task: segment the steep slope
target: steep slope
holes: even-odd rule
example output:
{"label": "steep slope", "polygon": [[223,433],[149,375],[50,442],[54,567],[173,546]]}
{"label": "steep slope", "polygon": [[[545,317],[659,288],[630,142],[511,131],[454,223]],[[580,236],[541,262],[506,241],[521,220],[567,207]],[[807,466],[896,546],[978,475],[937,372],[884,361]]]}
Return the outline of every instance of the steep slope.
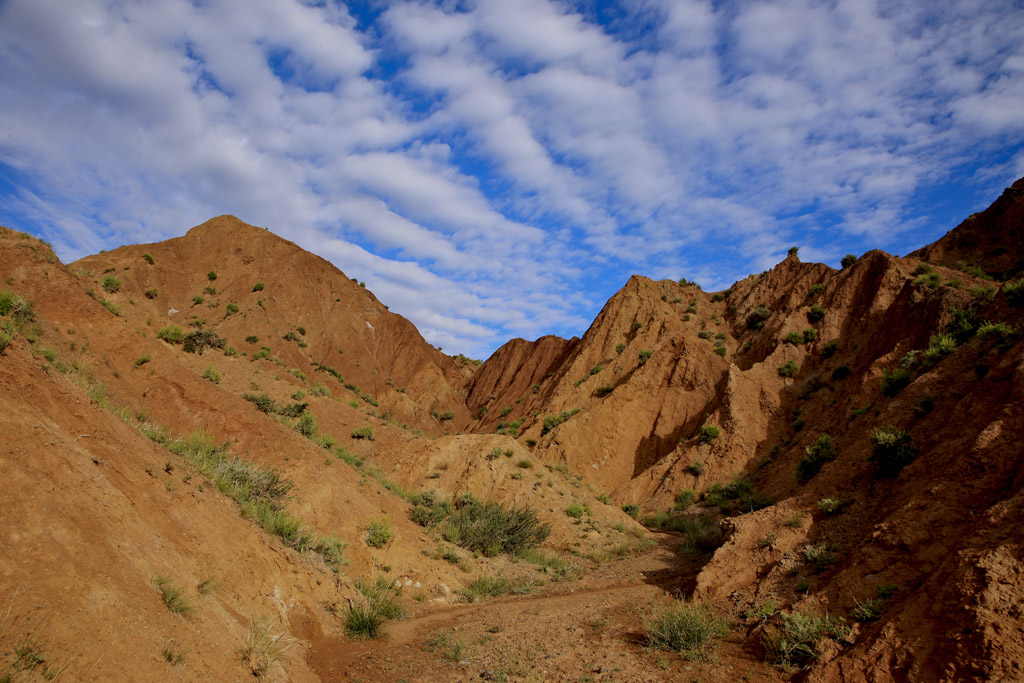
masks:
{"label": "steep slope", "polygon": [[344,385],[365,402],[380,404],[379,413],[431,433],[442,433],[442,426],[429,413],[453,409],[465,420],[461,388],[469,371],[425,342],[411,322],[390,312],[370,291],[349,279],[328,262],[263,229],[250,226],[232,216],[222,216],[190,229],[185,236],[160,243],[128,246],[85,258],[70,265],[73,271],[95,274],[100,285],[107,276],[121,281],[117,293],[99,293],[128,312],[127,301],[137,314],[162,318],[182,328],[199,325],[216,332],[241,353],[250,356],[267,347],[272,358],[311,377],[319,367],[337,371],[316,373],[317,380],[337,394],[346,392]]}
{"label": "steep slope", "polygon": [[[1024,635],[1011,625],[1024,593],[1021,534],[1003,523],[1021,503],[1022,452],[1013,435],[1024,433],[1021,331],[1020,300],[964,260],[1012,274],[1021,258],[1022,182],[1017,182],[991,208],[932,246],[902,260],[874,250],[841,271],[799,261],[795,252],[775,268],[710,297],[687,283],[653,282],[636,276],[616,294],[558,368],[552,366],[532,402],[516,378],[506,378],[490,406],[526,405],[509,413],[520,419],[519,436],[545,464],[564,464],[624,503],[651,514],[675,506],[683,518],[711,514],[722,519],[726,542],[709,559],[692,587],[694,598],[752,609],[767,600],[784,607],[849,613],[887,583],[900,586],[880,619],[856,627],[847,650],[818,658],[821,680],[905,677],[915,680],[1012,680],[1018,678]],[[911,463],[888,474],[876,460],[886,453],[878,438]],[[495,429],[492,407],[477,429]],[[752,639],[779,626],[753,626]],[[538,367],[526,365],[519,372],[536,378]],[[490,358],[478,372],[496,375]],[[536,351],[516,349],[524,359]]]}
{"label": "steep slope", "polygon": [[971,216],[936,242],[908,255],[925,261],[950,267],[956,267],[958,263],[973,266],[1001,279],[1008,279],[1024,271],[1024,233],[1020,230],[1024,221],[1024,177],[1006,189],[998,199],[987,209]]}
{"label": "steep slope", "polygon": [[[43,242],[0,228],[0,409],[5,414],[0,469],[16,493],[1,512],[6,552],[0,563],[0,673],[19,679],[39,675],[92,679],[166,680],[170,678],[239,680],[256,674],[278,680],[316,680],[305,662],[310,642],[349,648],[344,618],[364,601],[359,589],[378,579],[400,585],[399,604],[412,613],[442,608],[461,599],[461,589],[482,574],[498,572],[527,581],[537,570],[532,564],[473,555],[409,519],[410,496],[380,469],[385,454],[427,451],[436,443],[378,413],[390,394],[385,392],[379,408],[356,398],[327,372],[306,377],[301,349],[335,348],[340,337],[315,333],[300,288],[278,285],[280,301],[237,311],[203,327],[229,337],[226,349],[198,347],[194,353],[156,333],[184,319],[175,311],[161,312],[139,289],[163,288],[170,310],[198,285],[169,268],[162,281],[145,269],[175,262],[174,251],[215,251],[182,242],[113,251],[102,271],[91,258],[65,268]],[[369,323],[399,337],[385,343],[359,342],[378,351],[368,376],[387,368],[409,381],[406,392],[393,392],[425,414],[435,380],[454,392],[443,372],[459,380],[461,367],[432,349],[416,362],[399,357],[417,342],[398,335],[409,324],[381,310]],[[619,522],[621,531],[574,523],[561,506],[537,511],[554,529],[548,548],[579,547],[583,539],[642,538],[645,532],[615,507],[603,506],[594,516]],[[306,336],[320,340],[268,358],[248,358],[230,349],[250,322],[266,336],[305,322]],[[523,501],[536,482],[517,476],[488,494],[494,502]],[[221,263],[215,284],[241,306],[249,301],[233,290],[251,278]],[[331,290],[340,311],[376,305],[362,287]],[[579,485],[557,480],[548,487],[570,501]],[[273,238],[258,249],[295,255],[295,248]],[[256,312],[292,310],[285,324]],[[441,493],[466,491],[442,480],[430,484]],[[325,277],[339,289],[346,281],[324,266]],[[250,244],[263,238],[249,226],[239,227]],[[516,461],[502,457],[500,465],[522,471]],[[245,395],[269,409],[265,415]]]}

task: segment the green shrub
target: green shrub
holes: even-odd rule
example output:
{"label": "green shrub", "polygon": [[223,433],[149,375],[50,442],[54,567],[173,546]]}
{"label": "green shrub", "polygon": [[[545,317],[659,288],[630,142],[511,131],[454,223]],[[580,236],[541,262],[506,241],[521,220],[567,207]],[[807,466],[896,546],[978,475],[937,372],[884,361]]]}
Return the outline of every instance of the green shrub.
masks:
{"label": "green shrub", "polygon": [[808,328],[803,330],[802,337],[803,342],[807,344],[811,343],[816,340],[817,336],[817,332],[813,329]]}
{"label": "green shrub", "polygon": [[789,256],[795,256],[798,254],[799,248],[800,247],[794,246],[789,248],[787,252]]}
{"label": "green shrub", "polygon": [[258,292],[263,290],[264,288],[264,283],[260,282],[256,282],[252,288],[252,292]]}
{"label": "green shrub", "polygon": [[817,505],[820,511],[826,514],[834,514],[841,511],[842,503],[838,499],[824,498],[818,501]]}
{"label": "green shrub", "polygon": [[784,338],[785,342],[790,344],[800,346],[804,341],[804,336],[801,332],[791,331]]}
{"label": "green shrub", "polygon": [[424,526],[437,526],[443,522],[445,535],[453,543],[469,550],[496,554],[501,552],[512,553],[532,547],[544,541],[550,533],[550,526],[540,522],[533,510],[527,507],[507,507],[499,503],[479,501],[469,495],[454,503],[439,500],[431,493],[411,497],[412,509],[409,516],[415,522]]}
{"label": "green shrub", "polygon": [[615,349],[617,354],[621,354],[624,350],[625,348],[625,344],[620,343],[616,345]]}
{"label": "green shrub", "polygon": [[760,329],[763,327],[764,323],[771,315],[771,311],[763,306],[758,306],[749,313],[746,319],[748,328],[755,329]]}
{"label": "green shrub", "polygon": [[893,397],[897,395],[911,383],[911,376],[908,370],[900,368],[891,371],[888,369],[883,370],[883,376],[880,381],[880,387],[883,394],[888,397]]}
{"label": "green shrub", "polygon": [[992,338],[1004,341],[1016,338],[1019,333],[1011,326],[1002,322],[995,322],[983,321],[977,329],[977,338],[987,340]]}
{"label": "green shrub", "polygon": [[884,476],[895,476],[916,457],[916,451],[909,433],[891,426],[884,426],[872,430],[871,437],[873,445],[872,453],[868,460],[876,462],[880,473]]}
{"label": "green shrub", "polygon": [[145,296],[149,299],[155,299],[158,295],[158,291],[155,287],[144,291]]}
{"label": "green shrub", "polygon": [[870,598],[860,602],[858,601],[856,605],[851,611],[851,617],[858,622],[868,622],[876,620],[880,617],[884,600],[877,598]]}
{"label": "green shrub", "polygon": [[771,501],[757,493],[753,488],[749,479],[745,477],[740,477],[725,485],[715,484],[705,492],[705,501],[709,504],[719,508],[723,513],[740,512],[749,512],[771,506]]}
{"label": "green shrub", "polygon": [[387,576],[381,575],[370,583],[361,577],[356,581],[356,586],[363,595],[363,600],[349,602],[344,619],[346,632],[350,637],[358,639],[377,638],[383,635],[383,627],[387,621],[402,616],[403,611],[396,598],[397,590],[392,582]]}
{"label": "green shrub", "polygon": [[543,418],[542,425],[541,436],[545,435],[556,427],[568,420],[571,416],[570,411],[564,411],[556,415],[548,415]]}
{"label": "green shrub", "polygon": [[19,325],[30,323],[35,320],[34,302],[12,292],[4,290],[0,290],[0,316],[9,316]]}
{"label": "green shrub", "polygon": [[683,516],[673,518],[665,525],[670,529],[686,535],[683,545],[684,550],[700,552],[710,552],[721,546],[723,535],[721,529],[716,521],[710,515],[696,515],[694,516]]}
{"label": "green shrub", "polygon": [[585,515],[585,510],[583,506],[579,504],[574,502],[567,507],[565,511],[567,515],[576,519],[580,519]]}
{"label": "green shrub", "polygon": [[121,281],[112,275],[105,276],[101,283],[102,288],[109,293],[116,293],[119,289],[121,285]]}
{"label": "green shrub", "polygon": [[688,489],[681,489],[677,494],[675,498],[675,508],[679,510],[686,508],[693,503],[696,497],[695,490],[687,488]]}
{"label": "green shrub", "polygon": [[13,341],[13,336],[3,331],[0,331],[0,354],[3,354],[8,347]]}
{"label": "green shrub", "polygon": [[838,349],[838,341],[830,341],[824,345],[821,349],[821,354],[823,358],[831,358]]}
{"label": "green shrub", "polygon": [[237,303],[231,302],[226,305],[226,316],[229,316],[239,311],[239,307]]}
{"label": "green shrub", "polygon": [[709,340],[713,338],[713,333],[709,330],[700,330],[697,334],[698,337],[705,340]]}
{"label": "green shrub", "polygon": [[792,378],[799,372],[799,368],[793,360],[789,360],[783,365],[778,368],[778,373],[781,377]]}
{"label": "green shrub", "polygon": [[1002,292],[1008,303],[1017,307],[1024,306],[1024,277],[1004,283],[1002,287]]}
{"label": "green shrub", "polygon": [[823,653],[823,639],[829,638],[841,644],[849,639],[850,629],[841,618],[834,618],[828,615],[815,615],[798,612],[780,614],[781,624],[769,627],[761,637],[768,662],[787,670],[805,666]]}
{"label": "green shrub", "polygon": [[852,254],[846,254],[841,260],[841,268],[845,269],[853,265],[858,261],[858,257]]}
{"label": "green shrub", "polygon": [[996,291],[994,287],[972,287],[968,291],[979,305],[987,303],[994,299]]}
{"label": "green shrub", "polygon": [[807,318],[809,322],[814,323],[818,322],[824,318],[826,311],[823,307],[817,304],[813,304],[807,314]]}
{"label": "green shrub", "polygon": [[714,425],[703,425],[698,432],[698,439],[700,443],[705,443],[710,444],[719,436],[720,432],[719,428]]}
{"label": "green shrub", "polygon": [[686,466],[686,471],[695,476],[699,476],[703,474],[705,469],[703,462],[698,460],[691,463]]}
{"label": "green shrub", "polygon": [[316,419],[312,412],[301,412],[294,429],[307,438],[313,438],[316,434],[318,430],[316,423]]}
{"label": "green shrub", "polygon": [[208,348],[216,348],[223,349],[227,340],[210,331],[197,330],[184,336],[183,341],[183,350],[190,353],[196,353],[200,355]]}
{"label": "green shrub", "polygon": [[142,259],[146,261],[148,264],[152,265],[154,264],[154,260],[152,256],[148,253],[143,253],[142,255]]}
{"label": "green shrub", "polygon": [[180,328],[174,325],[169,325],[160,329],[157,333],[158,338],[168,343],[175,344],[179,344],[183,342],[184,334]]}
{"label": "green shrub", "polygon": [[208,272],[207,277],[210,282],[215,281],[217,278],[217,274],[213,271],[212,270]]}
{"label": "green shrub", "polygon": [[367,426],[357,428],[351,432],[351,438],[356,439],[364,439],[372,441],[375,440],[375,434],[373,428]]}
{"label": "green shrub", "polygon": [[725,636],[728,631],[728,620],[722,617],[710,607],[691,603],[675,602],[654,608],[653,612],[643,618],[647,644],[652,649],[668,650],[680,653],[688,660],[708,660],[713,649],[713,639]]}
{"label": "green shrub", "polygon": [[192,301],[194,306],[200,305],[200,304],[204,303],[205,299],[201,295],[197,295],[193,297]]}
{"label": "green shrub", "polygon": [[387,545],[394,536],[393,530],[387,517],[371,519],[367,531],[366,542],[368,546],[376,548],[381,548]]}
{"label": "green shrub", "polygon": [[639,350],[638,356],[640,364],[644,364],[653,354],[653,352],[649,350]]}
{"label": "green shrub", "polygon": [[498,597],[509,592],[510,588],[510,583],[506,578],[487,575],[482,575],[465,587],[461,592],[464,597],[470,602],[477,602],[485,600],[489,598]]}
{"label": "green shrub", "polygon": [[254,404],[254,406],[260,411],[269,414],[275,413],[277,410],[277,406],[275,401],[271,397],[266,394],[255,395],[253,394],[243,394],[242,398]]}
{"label": "green shrub", "polygon": [[805,453],[797,467],[797,478],[799,482],[805,483],[815,476],[824,464],[833,461],[837,455],[833,439],[828,433],[820,435],[814,444],[805,448]]}
{"label": "green shrub", "polygon": [[201,375],[202,379],[207,379],[215,384],[219,384],[221,379],[221,375],[219,371],[208,366]]}
{"label": "green shrub", "polygon": [[598,387],[595,391],[596,395],[600,397],[605,396],[609,394],[613,391],[614,387],[611,383],[607,384],[604,384]]}
{"label": "green shrub", "polygon": [[624,504],[621,508],[621,510],[634,519],[638,518],[639,506],[635,504]]}

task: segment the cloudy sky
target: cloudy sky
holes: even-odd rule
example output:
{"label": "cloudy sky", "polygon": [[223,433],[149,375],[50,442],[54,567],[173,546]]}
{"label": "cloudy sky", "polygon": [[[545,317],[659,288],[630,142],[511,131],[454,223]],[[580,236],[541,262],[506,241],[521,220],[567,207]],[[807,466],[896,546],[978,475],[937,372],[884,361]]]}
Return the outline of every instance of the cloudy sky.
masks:
{"label": "cloudy sky", "polygon": [[253,0],[0,0],[0,223],[49,239],[65,262],[117,245],[171,238],[215,215],[230,213],[299,243],[360,280],[446,351],[485,357],[508,338],[581,334],[608,297],[635,272],[658,278],[692,278],[711,291],[775,264],[796,244],[802,258],[836,264],[843,255],[878,247],[900,255],[937,238],[1024,173],[1024,3],[1020,0],[777,0],[443,0],[432,2]]}

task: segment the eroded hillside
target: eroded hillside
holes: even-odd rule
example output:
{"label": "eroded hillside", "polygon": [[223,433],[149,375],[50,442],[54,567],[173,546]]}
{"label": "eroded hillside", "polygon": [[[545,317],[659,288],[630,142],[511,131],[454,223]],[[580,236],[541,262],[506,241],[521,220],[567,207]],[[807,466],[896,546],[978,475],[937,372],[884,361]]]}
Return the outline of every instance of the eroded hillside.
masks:
{"label": "eroded hillside", "polygon": [[[129,672],[133,680],[272,678],[333,681],[349,675],[378,680],[474,678],[516,680],[784,679],[809,670],[810,680],[1017,680],[1024,662],[1021,441],[1024,428],[1022,180],[938,242],[901,259],[878,251],[846,259],[841,270],[800,261],[796,251],[774,268],[712,295],[691,283],[630,278],[580,339],[512,340],[479,367],[434,350],[411,325],[330,264],[267,231],[221,216],[164,243],[124,247],[63,266],[45,244],[10,230],[0,234],[3,341],[0,382],[5,437],[0,465],[16,496],[4,510],[0,637],[12,681],[45,675],[100,681]],[[707,647],[684,647],[684,658],[651,649],[650,603],[677,605],[730,617]],[[349,621],[355,609],[391,602],[407,615],[378,640],[359,640]],[[475,526],[508,514],[508,536]],[[168,586],[188,605],[177,610]]]}

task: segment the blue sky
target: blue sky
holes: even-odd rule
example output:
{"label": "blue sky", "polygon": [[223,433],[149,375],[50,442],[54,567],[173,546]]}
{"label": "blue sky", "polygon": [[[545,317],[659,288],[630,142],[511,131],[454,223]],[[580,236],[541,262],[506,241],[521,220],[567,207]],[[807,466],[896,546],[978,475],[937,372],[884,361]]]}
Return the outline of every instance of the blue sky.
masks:
{"label": "blue sky", "polygon": [[878,247],[900,255],[936,239],[1024,174],[1024,4],[1014,0],[712,2],[704,0],[477,0],[425,2],[254,0],[0,0],[0,223],[47,238],[66,262],[103,249],[175,237],[212,216],[229,213],[297,242],[362,281],[445,352],[484,357],[508,338],[579,334],[630,274],[695,279],[710,291],[776,264],[796,244],[803,259],[837,264],[842,255]]}

